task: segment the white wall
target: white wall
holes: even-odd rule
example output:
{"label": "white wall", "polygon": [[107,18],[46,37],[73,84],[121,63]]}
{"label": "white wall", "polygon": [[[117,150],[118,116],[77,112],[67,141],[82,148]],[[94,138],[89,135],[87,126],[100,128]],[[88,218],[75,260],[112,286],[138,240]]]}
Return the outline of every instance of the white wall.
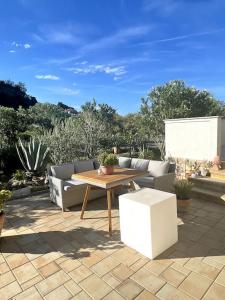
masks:
{"label": "white wall", "polygon": [[[224,156],[225,154],[225,124],[224,120],[219,117],[204,117],[200,118],[193,118],[179,119],[165,120],[165,135],[166,157],[175,157],[191,159],[198,160],[213,160],[216,155],[220,155],[221,149],[221,145],[224,144]],[[218,131],[218,126],[220,128]]]}

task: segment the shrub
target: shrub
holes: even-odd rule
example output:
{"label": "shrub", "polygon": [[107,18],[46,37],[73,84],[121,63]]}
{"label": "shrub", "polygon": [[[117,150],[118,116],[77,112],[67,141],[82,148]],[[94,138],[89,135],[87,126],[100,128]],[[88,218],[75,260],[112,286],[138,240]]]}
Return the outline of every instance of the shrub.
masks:
{"label": "shrub", "polygon": [[12,194],[9,190],[1,190],[0,193],[0,214],[3,213],[4,209],[5,201],[9,200],[11,198]]}
{"label": "shrub", "polygon": [[190,199],[192,187],[193,187],[193,184],[189,182],[189,181],[185,179],[181,179],[181,180],[176,181],[174,185],[175,194],[177,195],[177,199],[182,200],[186,200]]}
{"label": "shrub", "polygon": [[109,154],[106,152],[102,152],[98,157],[98,159],[100,163],[100,165],[105,166],[111,166],[118,165],[118,159],[116,155],[111,153]]}
{"label": "shrub", "polygon": [[12,176],[13,180],[17,180],[19,181],[26,180],[26,172],[22,170],[18,169],[13,174]]}

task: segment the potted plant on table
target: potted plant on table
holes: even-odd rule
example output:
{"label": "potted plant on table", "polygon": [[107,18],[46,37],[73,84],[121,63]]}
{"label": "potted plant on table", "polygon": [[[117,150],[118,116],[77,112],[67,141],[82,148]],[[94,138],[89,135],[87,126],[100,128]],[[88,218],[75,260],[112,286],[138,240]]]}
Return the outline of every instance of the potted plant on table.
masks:
{"label": "potted plant on table", "polygon": [[192,200],[191,199],[191,192],[193,185],[192,183],[185,179],[180,179],[182,180],[177,180],[174,185],[175,195],[176,193],[177,199],[177,203],[178,211],[186,211],[191,204]]}
{"label": "potted plant on table", "polygon": [[4,210],[5,202],[6,201],[10,199],[12,194],[9,190],[0,190],[0,234],[1,236],[1,232],[4,224],[5,216]]}
{"label": "potted plant on table", "polygon": [[114,166],[119,164],[118,159],[116,155],[111,153],[109,154],[106,152],[102,152],[98,157],[98,158],[100,165],[101,172],[105,175],[109,175],[113,174],[114,170]]}

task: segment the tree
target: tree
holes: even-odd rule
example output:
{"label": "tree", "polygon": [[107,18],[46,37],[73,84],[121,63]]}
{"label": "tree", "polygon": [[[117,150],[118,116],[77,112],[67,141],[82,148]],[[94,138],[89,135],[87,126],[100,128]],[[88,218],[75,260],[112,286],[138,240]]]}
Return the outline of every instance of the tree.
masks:
{"label": "tree", "polygon": [[66,112],[72,114],[77,114],[78,112],[72,107],[68,106],[65,104],[61,102],[58,102],[57,106],[60,108],[61,108]]}
{"label": "tree", "polygon": [[10,107],[17,109],[21,106],[24,108],[28,108],[31,106],[35,105],[37,102],[36,98],[27,94],[27,92],[26,88],[24,84],[20,82],[19,83],[15,83],[11,81],[7,80],[1,80],[0,83],[0,104],[1,106]]}
{"label": "tree", "polygon": [[161,151],[161,155],[163,156],[164,144],[164,120],[174,118],[200,117],[205,116],[222,115],[222,104],[214,98],[210,93],[205,90],[199,90],[193,87],[189,87],[185,85],[184,81],[178,80],[171,81],[161,86],[154,87],[147,97],[142,99],[141,110],[140,115],[142,123],[143,132],[151,139],[157,143]]}

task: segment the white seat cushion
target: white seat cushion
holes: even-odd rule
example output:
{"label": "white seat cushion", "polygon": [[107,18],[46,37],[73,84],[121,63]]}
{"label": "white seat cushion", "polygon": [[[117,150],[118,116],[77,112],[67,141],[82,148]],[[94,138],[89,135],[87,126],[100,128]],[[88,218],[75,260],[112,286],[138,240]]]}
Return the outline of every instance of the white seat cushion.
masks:
{"label": "white seat cushion", "polygon": [[131,162],[130,168],[139,170],[144,171],[146,171],[148,169],[149,161],[150,160],[143,159],[133,158],[132,157]]}
{"label": "white seat cushion", "polygon": [[70,179],[72,180],[66,180],[64,183],[64,187],[62,188],[66,191],[68,191],[72,189],[73,188],[78,187],[76,188],[82,187],[86,185],[87,184],[81,181],[77,180]]}
{"label": "white seat cushion", "polygon": [[169,170],[169,166],[170,166],[169,162],[165,161],[155,161],[151,160],[148,167],[149,175],[155,177],[161,176],[167,174]]}

